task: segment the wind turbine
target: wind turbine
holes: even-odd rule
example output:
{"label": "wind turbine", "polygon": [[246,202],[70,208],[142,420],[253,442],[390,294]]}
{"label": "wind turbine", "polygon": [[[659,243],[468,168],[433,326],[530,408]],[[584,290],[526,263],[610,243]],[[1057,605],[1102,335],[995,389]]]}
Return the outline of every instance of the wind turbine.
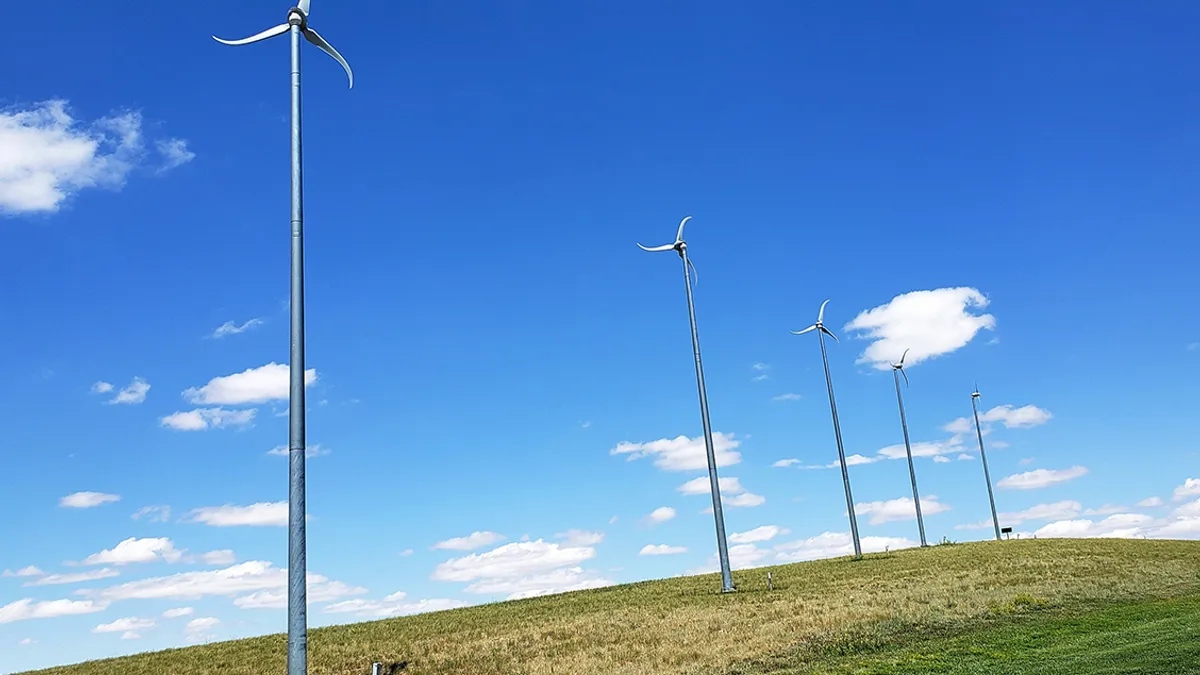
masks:
{"label": "wind turbine", "polygon": [[921,546],[927,546],[925,531],[921,509],[913,459],[899,380],[902,374],[908,387],[909,381],[904,370],[904,362],[909,350],[906,349],[899,362],[892,365],[897,397],[905,444],[918,526]]}
{"label": "wind turbine", "polygon": [[694,305],[692,287],[692,280],[695,269],[687,254],[687,245],[683,237],[684,229],[691,216],[687,216],[680,222],[675,243],[654,247],[647,247],[637,243],[642,250],[650,252],[676,251],[682,260],[685,282],[700,405],[716,530],[719,560],[722,579],[722,592],[731,592],[735,591],[732,581],[715,454],[712,436]]}
{"label": "wind turbine", "polygon": [[291,288],[289,430],[289,527],[287,671],[289,675],[307,675],[306,507],[305,478],[306,434],[305,419],[305,379],[303,242],[302,136],[301,131],[301,69],[300,50],[302,37],[335,59],[346,71],[352,89],[353,74],[349,64],[327,41],[308,25],[310,0],[298,0],[297,5],[288,11],[287,22],[244,39],[231,41],[212,37],[223,44],[237,46],[262,41],[291,31]]}
{"label": "wind turbine", "polygon": [[821,305],[816,323],[800,331],[790,331],[795,335],[800,335],[813,331],[818,333],[833,422],[849,517],[850,526],[856,560],[862,558],[862,552],[847,465],[840,429],[839,421],[824,339],[825,334],[837,341],[837,337],[823,325],[823,318],[825,309],[830,300],[826,299]]}
{"label": "wind turbine", "polygon": [[976,384],[975,390],[971,395],[972,405],[981,457],[985,474],[985,480],[987,484],[990,505],[994,527],[996,540],[1001,541],[1001,533],[995,504],[994,497],[982,436],[976,401],[980,398],[981,395]]}

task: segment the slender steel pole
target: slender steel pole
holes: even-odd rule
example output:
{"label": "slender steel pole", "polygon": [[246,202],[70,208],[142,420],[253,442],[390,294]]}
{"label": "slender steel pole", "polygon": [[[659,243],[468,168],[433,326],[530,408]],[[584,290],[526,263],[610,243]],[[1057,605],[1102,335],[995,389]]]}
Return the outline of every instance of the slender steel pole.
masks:
{"label": "slender steel pole", "polygon": [[305,413],[305,386],[303,226],[301,120],[301,51],[302,37],[298,16],[294,13],[289,16],[291,44],[291,97],[292,111],[291,144],[291,293],[289,427],[289,554],[288,577],[288,644],[287,661],[288,675],[307,675],[306,526],[305,462],[306,458]]}
{"label": "slender steel pole", "polygon": [[900,386],[898,370],[894,368],[893,371],[906,451],[918,526],[921,546],[928,546],[925,532],[913,459]]}
{"label": "slender steel pole", "polygon": [[823,331],[818,329],[817,333],[819,338],[835,434],[844,486],[854,550],[856,560],[862,558],[862,552],[847,465],[840,429],[839,421],[824,339]]}
{"label": "slender steel pole", "polygon": [[690,266],[686,250],[686,244],[681,244],[677,248],[683,264],[695,363],[702,421],[716,530],[719,560],[722,578],[722,592],[731,592],[735,590],[732,581],[723,514],[714,446],[711,429],[707,399],[693,298]]}
{"label": "slender steel pole", "polygon": [[987,484],[989,500],[995,532],[995,537],[997,541],[1001,541],[1001,535],[995,503],[992,485],[990,479],[990,475],[983,442],[976,402],[977,395],[972,395],[972,404],[978,439],[981,457],[985,474],[985,480]]}

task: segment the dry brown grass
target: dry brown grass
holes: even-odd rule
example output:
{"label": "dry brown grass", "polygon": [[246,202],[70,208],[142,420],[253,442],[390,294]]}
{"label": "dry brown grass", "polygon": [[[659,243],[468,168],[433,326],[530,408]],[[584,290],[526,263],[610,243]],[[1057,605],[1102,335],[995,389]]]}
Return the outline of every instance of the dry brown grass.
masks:
{"label": "dry brown grass", "polygon": [[[314,675],[357,675],[368,672],[370,661],[409,661],[405,674],[652,675],[731,672],[756,661],[853,650],[864,641],[882,641],[932,627],[941,630],[1032,607],[1073,607],[1095,603],[1200,595],[1200,542],[1125,540],[1040,540],[966,544],[872,555],[859,562],[845,558],[734,573],[739,592],[725,596],[714,592],[720,585],[713,575],[664,580],[382,621],[318,629],[310,634],[310,672]],[[260,675],[284,673],[285,639],[279,635],[88,663],[43,671],[47,675]],[[774,591],[766,591],[767,569],[773,572]]]}

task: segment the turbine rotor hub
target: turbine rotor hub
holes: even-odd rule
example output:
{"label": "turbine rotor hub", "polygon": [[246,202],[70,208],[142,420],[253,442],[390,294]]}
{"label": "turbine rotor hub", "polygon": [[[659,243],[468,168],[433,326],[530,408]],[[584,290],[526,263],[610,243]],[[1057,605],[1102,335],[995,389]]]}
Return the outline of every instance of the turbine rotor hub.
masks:
{"label": "turbine rotor hub", "polygon": [[306,26],[307,18],[303,11],[296,7],[292,7],[288,13],[288,24],[291,25],[298,26],[303,30]]}

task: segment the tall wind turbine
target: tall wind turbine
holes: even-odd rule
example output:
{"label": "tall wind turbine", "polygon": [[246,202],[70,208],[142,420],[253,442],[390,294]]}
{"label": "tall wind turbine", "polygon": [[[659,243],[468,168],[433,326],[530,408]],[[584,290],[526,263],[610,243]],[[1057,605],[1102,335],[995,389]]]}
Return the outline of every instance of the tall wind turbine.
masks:
{"label": "tall wind turbine", "polygon": [[909,350],[906,349],[899,362],[892,365],[898,403],[909,468],[921,546],[927,546],[925,531],[921,509],[913,459],[899,380],[902,374],[908,387],[909,381],[904,370],[904,361]]}
{"label": "tall wind turbine", "polygon": [[301,129],[301,37],[335,59],[346,71],[352,89],[353,73],[345,59],[308,24],[310,0],[298,0],[297,5],[288,11],[286,22],[245,39],[229,41],[214,37],[220,43],[236,46],[253,43],[290,32],[291,36],[291,289],[289,428],[289,527],[287,673],[291,675],[307,675],[306,507],[305,476],[306,433],[305,428],[305,380],[303,242],[302,142]]}
{"label": "tall wind turbine", "polygon": [[654,247],[647,247],[637,243],[642,250],[650,252],[676,251],[682,260],[685,282],[700,405],[716,530],[719,560],[722,579],[722,592],[731,592],[735,590],[732,581],[715,454],[711,429],[692,290],[692,280],[695,269],[687,254],[687,245],[683,237],[684,229],[691,216],[687,216],[680,222],[675,243]]}
{"label": "tall wind turbine", "polygon": [[846,459],[840,430],[840,426],[824,340],[825,334],[837,341],[837,337],[823,325],[823,317],[826,306],[829,302],[828,298],[821,305],[816,323],[805,329],[798,331],[790,331],[797,336],[816,330],[818,334],[829,398],[846,499],[849,516],[849,520],[855,555],[855,559],[861,559],[862,553]]}
{"label": "tall wind turbine", "polygon": [[985,474],[985,480],[987,484],[989,500],[995,532],[996,541],[1001,541],[1001,533],[995,504],[994,497],[982,436],[976,401],[980,398],[981,395],[976,384],[975,390],[971,396],[973,412],[976,426],[981,458]]}

